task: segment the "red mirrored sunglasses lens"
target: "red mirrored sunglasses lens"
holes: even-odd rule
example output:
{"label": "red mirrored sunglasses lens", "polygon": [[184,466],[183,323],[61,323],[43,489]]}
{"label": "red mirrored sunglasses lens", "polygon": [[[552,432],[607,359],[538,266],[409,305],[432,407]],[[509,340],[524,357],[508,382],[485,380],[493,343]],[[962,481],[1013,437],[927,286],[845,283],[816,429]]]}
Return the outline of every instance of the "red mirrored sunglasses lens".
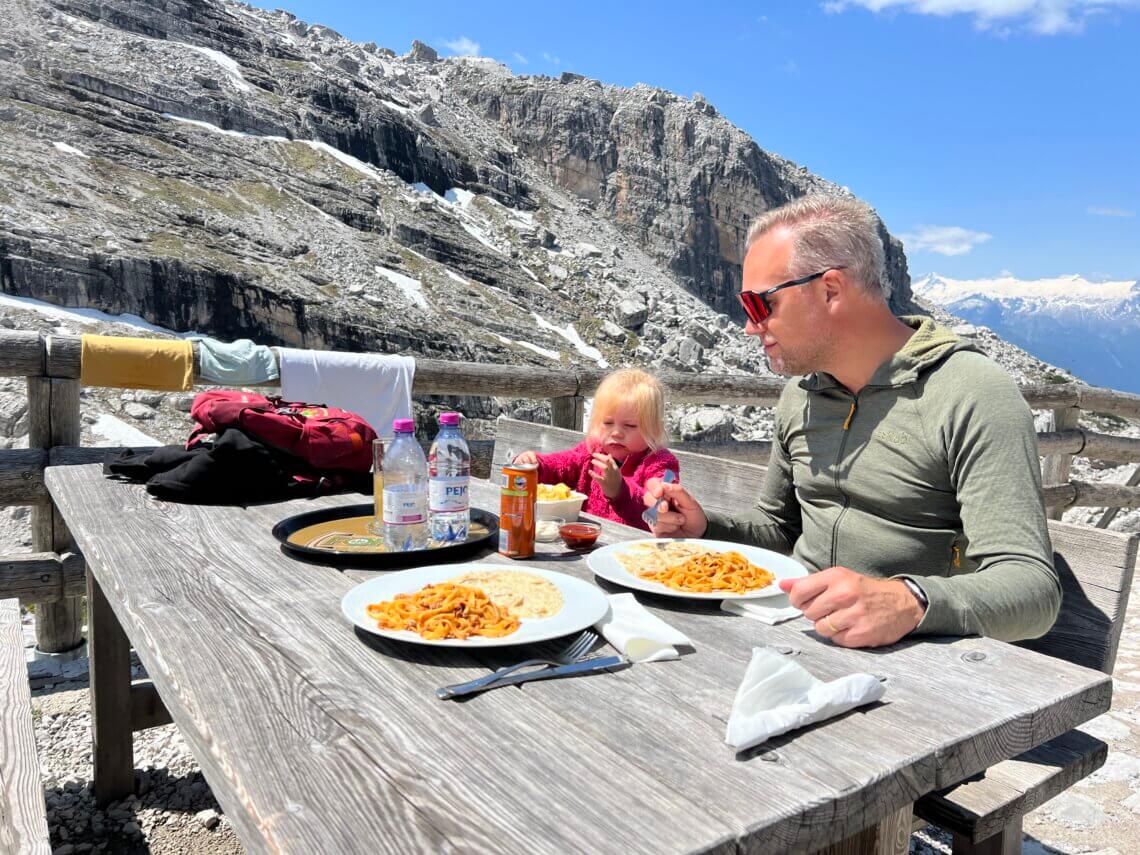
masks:
{"label": "red mirrored sunglasses lens", "polygon": [[754,324],[760,324],[768,317],[769,313],[763,301],[759,295],[753,292],[739,292],[738,298],[748,317]]}

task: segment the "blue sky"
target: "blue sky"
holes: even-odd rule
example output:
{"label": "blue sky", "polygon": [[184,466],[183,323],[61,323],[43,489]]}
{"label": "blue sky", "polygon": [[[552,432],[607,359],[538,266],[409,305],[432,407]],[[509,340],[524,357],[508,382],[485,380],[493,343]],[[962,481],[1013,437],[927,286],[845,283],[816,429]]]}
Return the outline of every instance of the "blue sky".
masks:
{"label": "blue sky", "polygon": [[774,151],[855,192],[877,209],[892,233],[904,237],[912,275],[933,271],[958,278],[989,277],[1008,271],[1022,279],[1077,273],[1093,278],[1140,278],[1140,13],[1140,0],[786,0],[782,2],[655,2],[497,3],[439,0],[430,3],[276,0],[256,5],[285,8],[310,23],[322,23],[357,41],[373,41],[403,54],[417,37],[444,54],[475,53],[496,58],[522,74],[557,74],[566,69],[622,86],[643,82],[688,96],[698,91],[767,150]]}

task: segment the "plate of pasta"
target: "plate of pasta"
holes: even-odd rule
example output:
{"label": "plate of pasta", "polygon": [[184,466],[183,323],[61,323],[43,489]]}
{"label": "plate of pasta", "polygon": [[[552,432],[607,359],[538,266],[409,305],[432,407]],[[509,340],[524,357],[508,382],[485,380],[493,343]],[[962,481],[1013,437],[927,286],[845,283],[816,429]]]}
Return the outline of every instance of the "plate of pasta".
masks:
{"label": "plate of pasta", "polygon": [[643,539],[607,545],[588,556],[588,566],[599,577],[626,587],[666,596],[716,600],[762,598],[782,594],[777,584],[780,579],[804,577],[809,573],[804,566],[790,557],[766,549],[722,541],[698,539]]}
{"label": "plate of pasta", "polygon": [[430,566],[406,570],[368,580],[349,590],[342,599],[342,612],[349,621],[369,633],[411,643],[450,647],[502,647],[540,642],[577,632],[598,623],[610,607],[604,593],[594,584],[560,573],[539,568],[516,570],[501,564]]}

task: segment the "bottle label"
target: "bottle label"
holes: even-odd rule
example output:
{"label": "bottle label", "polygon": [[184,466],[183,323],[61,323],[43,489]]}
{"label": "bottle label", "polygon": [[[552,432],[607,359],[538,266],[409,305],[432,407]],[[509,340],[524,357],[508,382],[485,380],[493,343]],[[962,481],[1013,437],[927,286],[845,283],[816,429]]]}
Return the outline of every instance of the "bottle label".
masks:
{"label": "bottle label", "polygon": [[401,490],[383,489],[383,520],[386,525],[408,525],[421,524],[427,522],[427,496],[422,492],[410,492]]}
{"label": "bottle label", "polygon": [[437,477],[429,478],[430,508],[432,513],[459,513],[469,510],[469,476]]}

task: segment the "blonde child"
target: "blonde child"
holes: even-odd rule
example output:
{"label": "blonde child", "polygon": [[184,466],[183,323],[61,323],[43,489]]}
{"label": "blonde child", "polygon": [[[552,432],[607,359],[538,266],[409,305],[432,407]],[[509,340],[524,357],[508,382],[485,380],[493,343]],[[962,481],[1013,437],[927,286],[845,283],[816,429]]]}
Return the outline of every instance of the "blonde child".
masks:
{"label": "blonde child", "polygon": [[664,448],[666,440],[663,391],[653,375],[637,369],[623,369],[607,375],[596,391],[585,441],[567,451],[544,454],[528,451],[515,456],[515,463],[538,463],[538,482],[548,484],[564,483],[587,496],[582,511],[632,526],[648,530],[641,516],[645,509],[644,494],[649,482],[662,479],[667,469],[679,475],[679,464],[674,455]]}

